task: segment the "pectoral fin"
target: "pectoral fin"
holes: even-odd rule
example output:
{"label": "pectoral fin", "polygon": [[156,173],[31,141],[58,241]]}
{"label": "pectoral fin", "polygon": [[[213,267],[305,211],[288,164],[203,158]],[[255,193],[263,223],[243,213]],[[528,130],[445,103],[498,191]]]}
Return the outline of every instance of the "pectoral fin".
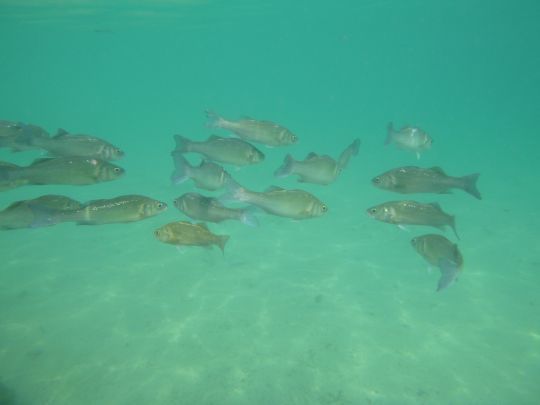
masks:
{"label": "pectoral fin", "polygon": [[449,259],[445,258],[439,260],[439,267],[441,272],[441,276],[438,282],[437,291],[441,291],[453,283],[456,279],[459,272],[459,267],[456,263]]}

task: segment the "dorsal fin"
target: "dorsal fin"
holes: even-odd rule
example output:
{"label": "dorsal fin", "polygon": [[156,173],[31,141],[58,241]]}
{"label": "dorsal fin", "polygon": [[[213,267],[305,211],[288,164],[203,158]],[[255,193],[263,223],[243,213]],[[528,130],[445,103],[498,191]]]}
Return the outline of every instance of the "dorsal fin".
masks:
{"label": "dorsal fin", "polygon": [[433,166],[435,167],[432,167],[429,169],[437,173],[444,175],[446,175],[446,174],[442,168],[437,166]]}
{"label": "dorsal fin", "polygon": [[318,156],[317,153],[313,152],[309,152],[305,159],[305,160],[309,160],[314,158]]}
{"label": "dorsal fin", "polygon": [[438,204],[440,203],[434,202],[427,204],[430,205],[435,208],[442,211],[442,209],[440,205]]}
{"label": "dorsal fin", "polygon": [[55,139],[56,139],[64,137],[69,135],[68,131],[62,128],[59,128],[57,131],[56,135],[52,138]]}
{"label": "dorsal fin", "polygon": [[280,187],[273,185],[264,190],[266,192],[279,191],[283,191],[284,189]]}
{"label": "dorsal fin", "polygon": [[214,134],[212,135],[210,135],[207,140],[208,141],[214,140],[218,140],[223,139],[223,138]]}
{"label": "dorsal fin", "polygon": [[206,223],[200,222],[201,223],[197,223],[196,225],[208,231],[209,231],[209,229]]}
{"label": "dorsal fin", "polygon": [[16,201],[9,205],[4,211],[5,211],[16,208],[17,207],[22,205],[27,202],[25,201]]}
{"label": "dorsal fin", "polygon": [[42,163],[50,161],[56,158],[50,157],[42,157],[44,158],[39,158],[34,160],[30,165],[31,166],[37,165]]}

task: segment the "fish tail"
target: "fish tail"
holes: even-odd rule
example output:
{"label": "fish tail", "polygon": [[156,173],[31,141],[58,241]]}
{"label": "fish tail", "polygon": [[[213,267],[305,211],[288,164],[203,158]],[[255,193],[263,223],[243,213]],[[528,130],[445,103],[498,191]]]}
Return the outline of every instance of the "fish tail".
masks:
{"label": "fish tail", "polygon": [[247,201],[246,189],[244,188],[232,178],[228,178],[224,185],[227,191],[223,195],[218,198],[221,202],[240,201],[244,202]]}
{"label": "fish tail", "polygon": [[481,195],[478,189],[477,188],[477,181],[480,175],[479,173],[476,173],[469,175],[461,177],[461,178],[463,182],[463,190],[480,200],[482,199]]}
{"label": "fish tail", "polygon": [[230,237],[231,236],[225,235],[219,235],[218,237],[217,244],[224,255],[224,250],[225,246],[228,241]]}
{"label": "fish tail", "polygon": [[294,165],[294,160],[290,154],[287,154],[284,159],[282,166],[281,166],[274,172],[274,176],[277,177],[281,178],[289,176],[292,172]]}
{"label": "fish tail", "polygon": [[243,210],[241,215],[240,217],[240,221],[245,225],[255,227],[259,226],[259,222],[257,218],[254,214],[251,209],[247,209]]}
{"label": "fish tail", "polygon": [[393,124],[391,121],[387,126],[387,136],[385,140],[385,145],[387,145],[391,143],[393,139],[394,131]]}
{"label": "fish tail", "polygon": [[182,153],[174,150],[171,154],[173,158],[175,169],[171,176],[171,180],[173,184],[180,184],[188,180],[190,177],[192,167],[189,163],[184,157]]}
{"label": "fish tail", "polygon": [[454,262],[446,258],[440,259],[438,264],[441,272],[441,276],[438,281],[437,292],[443,290],[454,282],[457,278],[459,271],[459,266]]}
{"label": "fish tail", "polygon": [[460,239],[460,238],[457,232],[455,224],[455,216],[453,215],[450,216],[450,221],[449,225],[452,229],[455,234],[456,237],[459,241]]}
{"label": "fish tail", "polygon": [[178,135],[174,135],[174,138],[176,143],[176,147],[175,151],[182,153],[190,152],[191,141],[187,138],[181,135],[176,134]]}
{"label": "fish tail", "polygon": [[216,113],[210,110],[206,110],[205,112],[208,119],[207,123],[207,127],[212,128],[223,128],[223,124],[225,123],[225,120],[220,116]]}

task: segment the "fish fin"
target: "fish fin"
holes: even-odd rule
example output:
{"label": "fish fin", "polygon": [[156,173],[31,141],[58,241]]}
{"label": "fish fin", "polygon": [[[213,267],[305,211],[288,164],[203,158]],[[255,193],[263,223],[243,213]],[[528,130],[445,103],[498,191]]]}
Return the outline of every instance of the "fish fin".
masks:
{"label": "fish fin", "polygon": [[437,166],[433,166],[435,167],[431,167],[430,170],[439,174],[447,176],[446,175],[446,174],[442,168]]}
{"label": "fish fin", "polygon": [[217,199],[221,202],[238,201],[246,201],[246,189],[244,188],[237,182],[231,177],[229,176],[225,182],[224,185],[227,191]]}
{"label": "fish fin", "polygon": [[56,139],[60,139],[70,134],[63,128],[59,128],[57,131],[56,135],[51,138]]}
{"label": "fish fin", "polygon": [[171,180],[173,184],[180,184],[186,181],[190,178],[191,172],[192,167],[182,153],[174,150],[171,154],[173,158],[175,169],[171,176]]}
{"label": "fish fin", "polygon": [[397,224],[398,228],[404,231],[409,232],[410,232],[410,229],[406,227],[402,224]]}
{"label": "fish fin", "polygon": [[416,155],[417,160],[419,160],[421,157],[421,155],[419,151],[418,152],[417,150]]}
{"label": "fish fin", "polygon": [[427,204],[430,205],[435,208],[442,211],[442,209],[439,203],[435,202],[432,202]]}
{"label": "fish fin", "polygon": [[454,282],[457,278],[459,271],[459,266],[453,261],[444,257],[443,259],[440,259],[438,264],[441,272],[441,276],[438,281],[437,292],[443,290]]}
{"label": "fish fin", "polygon": [[38,165],[42,163],[50,161],[54,159],[53,157],[45,157],[36,159],[34,161],[33,160],[29,167],[31,167],[35,165]]}
{"label": "fish fin", "polygon": [[210,128],[222,128],[223,125],[225,121],[223,118],[216,113],[210,110],[206,110],[205,113],[207,117],[207,121],[206,126]]}
{"label": "fish fin", "polygon": [[391,143],[392,143],[395,130],[394,132],[394,129],[393,124],[391,121],[387,126],[387,136],[384,144],[387,145]]}
{"label": "fish fin", "polygon": [[278,186],[273,185],[264,190],[264,192],[282,191],[284,190],[284,189]]}
{"label": "fish fin", "polygon": [[294,165],[294,160],[290,154],[287,154],[284,159],[282,166],[281,166],[274,172],[274,176],[277,177],[281,178],[289,176],[292,172]]}
{"label": "fish fin", "polygon": [[455,224],[455,216],[453,215],[450,216],[450,221],[449,225],[452,229],[457,239],[460,240],[460,238],[457,232]]}
{"label": "fish fin", "polygon": [[241,223],[248,226],[257,227],[259,226],[259,222],[257,218],[254,214],[253,211],[255,210],[248,208],[244,209],[240,218]]}
{"label": "fish fin", "polygon": [[209,231],[209,229],[206,223],[202,222],[198,223],[196,223],[196,225],[204,229]]}
{"label": "fish fin", "polygon": [[190,152],[190,148],[191,140],[181,135],[177,134],[173,136],[176,143],[176,147],[175,151],[182,153]]}
{"label": "fish fin", "polygon": [[476,184],[478,179],[480,175],[479,173],[475,173],[473,174],[461,177],[464,185],[463,190],[480,200],[482,199],[481,195],[478,189]]}
{"label": "fish fin", "polygon": [[36,228],[50,226],[54,225],[60,222],[58,215],[56,210],[37,205],[38,204],[28,204],[28,206],[31,210],[33,215],[33,220],[29,227],[32,228]]}
{"label": "fish fin", "polygon": [[318,154],[314,152],[309,152],[306,157],[305,160],[308,160],[318,157]]}
{"label": "fish fin", "polygon": [[207,141],[209,141],[225,139],[225,138],[218,136],[214,134],[210,135],[207,139]]}
{"label": "fish fin", "polygon": [[217,244],[221,250],[224,256],[224,250],[225,246],[228,241],[230,237],[229,235],[218,235],[218,239]]}

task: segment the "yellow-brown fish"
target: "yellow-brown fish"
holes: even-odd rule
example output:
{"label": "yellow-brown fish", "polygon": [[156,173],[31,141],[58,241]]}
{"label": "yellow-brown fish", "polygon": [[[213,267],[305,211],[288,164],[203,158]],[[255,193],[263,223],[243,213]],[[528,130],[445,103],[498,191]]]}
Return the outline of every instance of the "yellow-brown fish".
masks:
{"label": "yellow-brown fish", "polygon": [[462,271],[463,267],[463,258],[458,248],[457,244],[453,243],[443,236],[435,234],[429,234],[412,238],[411,243],[415,250],[430,264],[439,268],[441,272],[441,276],[438,282],[437,292],[449,286],[455,280]]}
{"label": "yellow-brown fish", "polygon": [[241,138],[247,141],[261,143],[270,146],[283,146],[293,144],[297,142],[297,137],[289,129],[270,121],[263,121],[250,118],[246,118],[234,121],[226,119],[210,111],[206,111],[208,119],[208,126],[215,128],[221,128],[232,132]]}
{"label": "yellow-brown fish", "polygon": [[377,176],[372,179],[372,184],[377,187],[386,190],[404,194],[413,193],[449,193],[451,189],[461,189],[478,199],[482,199],[476,185],[479,175],[478,173],[460,177],[456,177],[448,176],[440,167],[423,168],[412,166],[406,166],[393,169]]}
{"label": "yellow-brown fish", "polygon": [[391,201],[372,207],[367,210],[368,215],[380,221],[400,226],[407,225],[422,225],[435,227],[439,229],[444,229],[445,225],[451,227],[459,240],[455,226],[455,217],[444,212],[438,203],[432,203],[426,204],[415,201],[406,200],[400,201]]}
{"label": "yellow-brown fish", "polygon": [[208,246],[217,245],[223,253],[225,245],[229,239],[229,235],[217,235],[211,232],[205,224],[203,223],[196,224],[185,221],[179,221],[166,224],[158,229],[154,232],[156,238],[162,242],[178,246]]}

